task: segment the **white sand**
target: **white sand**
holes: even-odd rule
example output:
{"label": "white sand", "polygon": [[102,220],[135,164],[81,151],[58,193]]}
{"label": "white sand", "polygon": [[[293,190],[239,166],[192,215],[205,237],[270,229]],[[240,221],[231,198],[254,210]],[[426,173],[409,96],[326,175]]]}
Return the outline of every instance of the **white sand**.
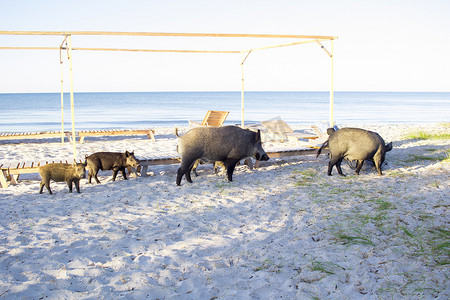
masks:
{"label": "white sand", "polygon": [[[65,183],[51,183],[54,193],[39,195],[39,175],[25,175],[18,185],[0,189],[0,298],[11,299],[119,299],[271,299],[275,298],[294,299],[330,298],[339,299],[368,299],[405,298],[446,299],[450,297],[449,274],[449,204],[450,163],[441,160],[448,155],[450,140],[402,140],[403,133],[422,130],[433,133],[450,131],[448,125],[420,125],[358,126],[379,132],[386,142],[394,141],[394,149],[388,153],[382,178],[370,167],[364,167],[360,176],[354,176],[348,165],[342,165],[347,177],[327,176],[327,156],[307,156],[271,160],[254,171],[242,166],[237,167],[232,182],[227,182],[223,176],[214,175],[210,165],[200,167],[198,176],[191,185],[183,179],[181,188],[175,185],[177,165],[151,167],[151,176],[111,181],[111,170],[100,173],[101,184],[88,184],[82,179],[81,194],[69,194]],[[156,130],[157,143],[153,143],[144,137],[88,138],[78,149],[80,157],[93,152],[135,150],[136,156],[143,157],[156,153],[175,153],[176,140],[171,128]],[[24,143],[0,142],[0,161],[26,161],[71,157],[71,144],[30,140]],[[265,150],[294,147],[291,143],[266,143]]]}

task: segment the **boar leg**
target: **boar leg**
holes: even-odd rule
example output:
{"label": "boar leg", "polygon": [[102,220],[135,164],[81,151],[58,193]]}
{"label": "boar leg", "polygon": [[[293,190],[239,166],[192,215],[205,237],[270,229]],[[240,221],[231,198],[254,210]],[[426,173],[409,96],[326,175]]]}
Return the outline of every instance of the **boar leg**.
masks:
{"label": "boar leg", "polygon": [[121,170],[124,180],[127,180],[128,179],[126,175],[126,171],[125,168],[121,168]]}
{"label": "boar leg", "polygon": [[79,180],[75,180],[74,183],[78,194],[79,192],[80,194],[80,181]]}
{"label": "boar leg", "polygon": [[68,189],[69,187],[69,192],[72,193],[73,183],[72,185],[72,180],[68,180],[70,181],[67,181]]}
{"label": "boar leg", "polygon": [[200,160],[196,160],[192,168],[191,168],[195,176],[197,177],[198,175],[196,171],[197,168],[200,162]]}
{"label": "boar leg", "polygon": [[381,176],[383,175],[381,169],[381,164],[379,160],[375,160],[375,164],[376,170],[377,170],[379,175]]}
{"label": "boar leg", "polygon": [[339,174],[343,176],[345,175],[343,173],[341,167],[342,158],[331,158],[330,162],[329,160],[328,172],[328,176],[332,176],[332,170],[333,166],[336,166],[336,168]]}
{"label": "boar leg", "polygon": [[194,164],[196,160],[190,160],[184,159],[186,160],[182,160],[180,167],[178,170],[177,175],[177,179],[176,181],[177,185],[180,185],[183,175],[187,176],[186,177],[186,180],[190,183],[192,183],[192,179],[191,178],[190,173]]}
{"label": "boar leg", "polygon": [[45,184],[43,181],[41,181],[40,186],[39,194],[42,194],[43,192],[43,188]]}
{"label": "boar leg", "polygon": [[228,159],[224,161],[224,165],[226,166],[227,174],[228,181],[232,182],[232,176],[236,165],[239,160],[232,159]]}
{"label": "boar leg", "polygon": [[91,169],[88,165],[88,183],[91,183],[92,178],[93,174],[93,172],[92,167]]}
{"label": "boar leg", "polygon": [[344,175],[341,168],[341,164],[342,160],[341,158],[336,164],[336,168],[338,171],[339,175],[344,176],[345,176],[345,173]]}
{"label": "boar leg", "polygon": [[113,169],[113,174],[112,181],[115,181],[117,175],[119,171],[119,168],[115,167]]}
{"label": "boar leg", "polygon": [[357,162],[356,171],[355,171],[358,176],[359,174],[364,162],[364,160],[357,160]]}
{"label": "boar leg", "polygon": [[187,172],[183,172],[182,167],[180,167],[177,172],[177,176],[176,183],[179,187],[180,186],[183,175],[187,176],[186,177],[186,180],[190,183],[192,183],[192,180],[190,174],[190,168]]}
{"label": "boar leg", "polygon": [[185,174],[186,180],[190,183],[192,183],[193,182],[191,178],[191,169],[193,168],[190,168]]}
{"label": "boar leg", "polygon": [[179,187],[180,186],[181,180],[184,174],[182,171],[182,168],[180,167],[177,172],[177,176],[176,183]]}
{"label": "boar leg", "polygon": [[97,168],[93,169],[89,168],[88,175],[89,183],[91,183],[91,180],[93,176],[94,178],[98,184],[99,182],[100,184],[99,178],[98,180],[97,175],[99,171],[99,169]]}
{"label": "boar leg", "polygon": [[44,184],[47,189],[50,195],[51,193],[52,195],[52,192],[50,188],[50,184],[49,180],[44,182],[43,180],[41,183],[40,193],[42,193],[43,187]]}

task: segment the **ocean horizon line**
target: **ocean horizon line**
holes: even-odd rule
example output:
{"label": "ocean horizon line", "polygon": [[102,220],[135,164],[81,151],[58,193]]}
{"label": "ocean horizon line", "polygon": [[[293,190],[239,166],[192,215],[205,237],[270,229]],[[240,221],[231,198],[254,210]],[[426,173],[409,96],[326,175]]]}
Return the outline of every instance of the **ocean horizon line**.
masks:
{"label": "ocean horizon line", "polygon": [[[145,93],[241,93],[241,90],[209,90],[205,91],[185,90],[178,91],[74,91],[74,94],[85,93]],[[334,93],[450,93],[450,91],[362,91],[352,90],[348,91],[342,90],[335,90]],[[330,93],[330,91],[324,90],[245,90],[244,93],[251,92],[258,92],[265,93],[263,92],[274,93],[288,93],[292,92],[297,93]],[[61,92],[55,92],[0,92],[0,94],[61,94]],[[64,94],[69,94],[70,92],[64,90]]]}

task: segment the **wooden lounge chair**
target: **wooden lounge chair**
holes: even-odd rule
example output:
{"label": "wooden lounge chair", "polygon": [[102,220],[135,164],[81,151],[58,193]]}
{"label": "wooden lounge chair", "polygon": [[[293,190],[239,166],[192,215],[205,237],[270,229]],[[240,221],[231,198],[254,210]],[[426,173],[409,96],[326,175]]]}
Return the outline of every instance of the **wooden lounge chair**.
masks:
{"label": "wooden lounge chair", "polygon": [[[0,140],[13,140],[28,139],[49,138],[60,138],[61,136],[61,132],[59,131],[45,131],[41,132],[0,132]],[[67,137],[70,142],[71,142],[71,136],[70,132],[64,132],[64,136]]]}
{"label": "wooden lounge chair", "polygon": [[213,126],[217,127],[218,126],[222,126],[227,117],[229,113],[230,112],[224,111],[214,111],[208,110],[202,122],[194,121],[189,120],[189,127],[191,128],[197,126],[205,126],[210,127],[208,126]]}
{"label": "wooden lounge chair", "polygon": [[[327,122],[320,122],[316,124],[311,126],[311,127],[313,131],[318,137],[318,138],[314,140],[310,140],[308,144],[308,147],[312,148],[319,149],[326,140],[328,139],[329,135],[327,131],[329,127]],[[338,130],[338,128],[336,125],[332,127],[336,130]]]}
{"label": "wooden lounge chair", "polygon": [[78,136],[80,137],[79,142],[79,143],[83,143],[85,137],[90,136],[100,136],[121,135],[147,135],[149,139],[153,140],[151,141],[156,141],[154,135],[155,131],[151,129],[140,129],[128,130],[113,129],[109,130],[94,130],[78,131]]}
{"label": "wooden lounge chair", "polygon": [[313,140],[319,137],[315,134],[296,132],[284,121],[280,117],[276,117],[269,120],[261,121],[261,123],[265,128],[268,132],[263,133],[269,136],[266,140],[271,138],[277,140],[282,141],[286,141],[290,139],[295,139],[297,142],[300,139]]}

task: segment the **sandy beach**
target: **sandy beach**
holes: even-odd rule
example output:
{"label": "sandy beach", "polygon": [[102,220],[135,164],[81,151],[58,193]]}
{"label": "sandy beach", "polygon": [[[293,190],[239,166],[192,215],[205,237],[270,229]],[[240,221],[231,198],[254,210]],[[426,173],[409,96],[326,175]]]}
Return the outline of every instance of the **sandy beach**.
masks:
{"label": "sandy beach", "polygon": [[[358,177],[347,164],[343,164],[344,178],[333,169],[333,176],[327,176],[327,156],[301,156],[273,159],[252,170],[243,164],[236,168],[232,182],[226,181],[225,176],[215,175],[211,165],[201,166],[191,185],[184,178],[179,188],[175,183],[178,164],[149,167],[148,176],[131,177],[127,182],[120,176],[112,183],[112,171],[100,172],[101,184],[89,184],[82,178],[81,193],[69,193],[65,183],[51,183],[54,194],[39,194],[39,174],[30,174],[22,177],[18,185],[0,189],[0,298],[11,299],[353,299],[450,299],[449,269],[450,139],[417,139],[406,136],[411,133],[449,134],[449,124],[391,125],[346,124],[340,127],[357,127],[377,131],[387,142],[393,142],[394,149],[387,153],[382,177],[367,163]],[[173,128],[156,128],[156,143],[143,136],[86,138],[85,143],[77,146],[78,157],[100,151],[134,151],[137,158],[176,153],[176,139]],[[72,145],[42,140],[0,142],[0,161],[34,161],[71,158]],[[299,147],[296,143],[271,141],[263,144],[266,152]]]}

